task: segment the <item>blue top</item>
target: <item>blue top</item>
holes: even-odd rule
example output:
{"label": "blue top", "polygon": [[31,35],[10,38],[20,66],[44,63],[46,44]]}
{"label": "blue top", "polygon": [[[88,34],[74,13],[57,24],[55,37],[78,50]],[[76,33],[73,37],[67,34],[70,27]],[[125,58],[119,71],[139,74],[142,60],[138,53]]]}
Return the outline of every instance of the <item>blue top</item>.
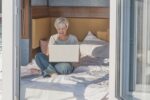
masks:
{"label": "blue top", "polygon": [[49,40],[49,45],[53,45],[58,44],[56,45],[62,44],[66,44],[64,45],[71,44],[78,44],[78,40],[77,40],[76,36],[70,34],[67,40],[60,40],[58,37],[58,33],[53,35],[52,35]]}

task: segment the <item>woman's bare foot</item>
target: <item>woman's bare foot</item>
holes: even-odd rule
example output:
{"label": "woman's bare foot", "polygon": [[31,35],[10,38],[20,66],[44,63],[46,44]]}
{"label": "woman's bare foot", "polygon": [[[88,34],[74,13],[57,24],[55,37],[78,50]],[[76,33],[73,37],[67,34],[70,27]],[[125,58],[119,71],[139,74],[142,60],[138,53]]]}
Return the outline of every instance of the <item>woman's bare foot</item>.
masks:
{"label": "woman's bare foot", "polygon": [[57,73],[53,73],[49,75],[53,78],[55,78],[59,75]]}

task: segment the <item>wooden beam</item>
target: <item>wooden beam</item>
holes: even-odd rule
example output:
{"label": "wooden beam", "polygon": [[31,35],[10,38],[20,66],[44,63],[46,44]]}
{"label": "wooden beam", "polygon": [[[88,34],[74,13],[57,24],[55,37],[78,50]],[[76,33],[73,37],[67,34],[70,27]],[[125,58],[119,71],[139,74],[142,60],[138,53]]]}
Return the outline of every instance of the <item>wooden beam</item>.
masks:
{"label": "wooden beam", "polygon": [[61,16],[66,17],[71,17],[86,18],[109,18],[109,8],[99,7],[49,7],[49,16],[52,17],[57,17]]}
{"label": "wooden beam", "polygon": [[109,18],[109,8],[105,7],[56,7],[40,6],[33,6],[32,9],[32,18],[36,18],[49,17],[57,17],[61,16],[66,17],[84,18]]}
{"label": "wooden beam", "polygon": [[32,18],[36,18],[49,17],[49,7],[47,6],[32,6],[31,10],[32,8]]}
{"label": "wooden beam", "polygon": [[30,4],[31,4],[30,0],[22,0],[21,8],[22,6],[21,15],[21,25],[22,23],[21,28],[21,38],[26,39],[28,39],[30,36],[31,26],[30,28],[31,23],[30,19],[31,21],[31,17]]}

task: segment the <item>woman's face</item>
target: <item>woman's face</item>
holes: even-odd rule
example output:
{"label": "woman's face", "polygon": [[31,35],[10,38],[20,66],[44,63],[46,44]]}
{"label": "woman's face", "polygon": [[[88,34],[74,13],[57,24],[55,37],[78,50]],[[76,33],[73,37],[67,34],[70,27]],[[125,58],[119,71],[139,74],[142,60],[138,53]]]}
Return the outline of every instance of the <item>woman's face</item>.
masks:
{"label": "woman's face", "polygon": [[59,26],[58,24],[57,31],[60,35],[66,35],[67,33],[67,29],[68,29],[66,25],[62,24],[60,24]]}

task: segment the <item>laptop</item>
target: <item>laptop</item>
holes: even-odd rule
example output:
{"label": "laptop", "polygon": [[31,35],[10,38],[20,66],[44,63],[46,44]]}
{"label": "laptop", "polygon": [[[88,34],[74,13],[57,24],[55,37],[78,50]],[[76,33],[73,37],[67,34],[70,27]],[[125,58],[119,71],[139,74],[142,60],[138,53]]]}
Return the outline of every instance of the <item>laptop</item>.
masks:
{"label": "laptop", "polygon": [[79,45],[49,45],[49,62],[78,62],[79,60]]}

